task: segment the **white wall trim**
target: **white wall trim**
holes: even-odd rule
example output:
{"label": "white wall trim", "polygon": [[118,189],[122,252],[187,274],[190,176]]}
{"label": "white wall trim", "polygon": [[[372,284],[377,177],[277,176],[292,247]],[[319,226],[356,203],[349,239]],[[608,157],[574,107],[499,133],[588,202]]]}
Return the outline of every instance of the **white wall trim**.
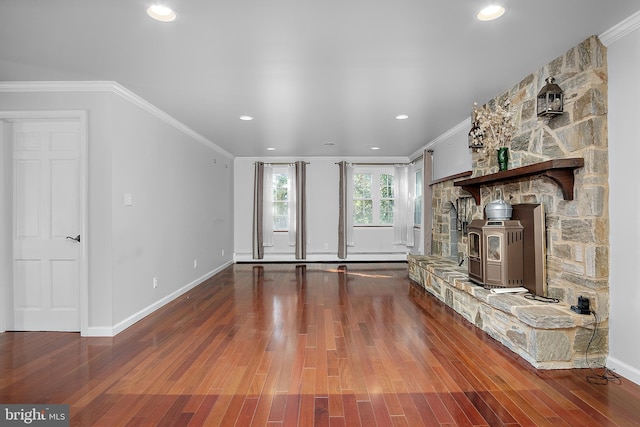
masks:
{"label": "white wall trim", "polygon": [[227,261],[226,263],[196,279],[188,284],[132,315],[116,324],[112,327],[91,327],[88,331],[88,336],[97,337],[111,337],[116,335],[165,305],[179,297],[188,291],[194,288],[232,264],[232,261]]}
{"label": "white wall trim", "polygon": [[609,356],[607,359],[607,367],[612,370],[618,374],[635,383],[640,385],[640,370],[633,367],[615,358]]}
{"label": "white wall trim", "polygon": [[0,92],[111,92],[118,95],[147,112],[194,139],[206,146],[211,148],[230,159],[234,159],[234,156],[211,141],[155,106],[121,85],[114,81],[35,81],[31,82],[28,81],[24,82],[0,82]]}
{"label": "white wall trim", "polygon": [[640,28],[640,11],[639,11],[614,26],[608,30],[602,33],[599,37],[601,41],[605,46],[609,46],[609,45],[633,31]]}
{"label": "white wall trim", "polygon": [[91,337],[112,337],[115,335],[112,327],[88,327],[86,335],[82,335],[84,336]]}
{"label": "white wall trim", "polygon": [[471,127],[471,116],[451,128],[424,146],[420,149],[409,156],[410,159],[414,159],[422,155],[425,149],[429,149],[435,145],[441,142],[446,140],[452,136],[464,130],[465,131]]}
{"label": "white wall trim", "polygon": [[252,258],[252,253],[238,253],[234,254],[234,262],[239,263],[252,263],[275,262],[289,263],[296,262],[302,263],[311,262],[329,262],[333,263],[356,262],[382,262],[407,261],[407,252],[401,253],[348,253],[347,259],[339,259],[335,253],[321,253],[311,254],[307,253],[307,258],[303,260],[296,260],[293,253],[281,254],[265,254],[263,259],[257,260]]}

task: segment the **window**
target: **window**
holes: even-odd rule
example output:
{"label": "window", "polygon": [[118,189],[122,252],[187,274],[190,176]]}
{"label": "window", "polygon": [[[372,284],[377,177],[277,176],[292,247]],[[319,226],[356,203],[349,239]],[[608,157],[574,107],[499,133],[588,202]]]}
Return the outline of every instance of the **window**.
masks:
{"label": "window", "polygon": [[394,192],[394,180],[393,173],[387,170],[381,170],[354,171],[353,179],[354,183],[353,192],[353,221],[355,226],[389,226],[393,225]]}
{"label": "window", "polygon": [[415,193],[414,216],[414,225],[420,226],[422,222],[422,213],[423,191],[423,170],[417,170],[415,176]]}
{"label": "window", "polygon": [[284,231],[288,230],[289,222],[289,177],[286,171],[279,171],[274,168],[272,177],[273,183],[272,187],[273,195],[273,231]]}

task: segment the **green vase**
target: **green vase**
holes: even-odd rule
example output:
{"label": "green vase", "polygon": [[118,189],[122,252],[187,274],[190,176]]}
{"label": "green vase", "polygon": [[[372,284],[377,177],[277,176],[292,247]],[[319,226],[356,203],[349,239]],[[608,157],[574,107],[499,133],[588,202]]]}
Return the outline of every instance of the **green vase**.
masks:
{"label": "green vase", "polygon": [[499,171],[506,171],[508,168],[508,159],[509,155],[508,151],[508,147],[502,147],[497,150],[497,156],[499,168]]}

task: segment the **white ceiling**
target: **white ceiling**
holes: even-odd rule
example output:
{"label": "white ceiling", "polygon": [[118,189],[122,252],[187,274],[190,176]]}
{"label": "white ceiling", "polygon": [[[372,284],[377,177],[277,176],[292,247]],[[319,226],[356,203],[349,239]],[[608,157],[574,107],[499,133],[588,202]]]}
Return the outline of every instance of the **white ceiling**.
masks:
{"label": "white ceiling", "polygon": [[[178,13],[178,19],[170,24],[153,21],[145,13],[149,0],[0,0],[0,81],[116,81],[235,156],[408,156],[468,117],[473,101],[485,102],[593,34],[600,34],[640,9],[639,0],[503,0],[508,12],[498,21],[480,22],[473,17],[485,0],[324,0],[314,3],[307,0],[164,0]],[[244,114],[256,118],[248,123],[237,119]],[[409,114],[409,120],[395,120],[397,114]]]}

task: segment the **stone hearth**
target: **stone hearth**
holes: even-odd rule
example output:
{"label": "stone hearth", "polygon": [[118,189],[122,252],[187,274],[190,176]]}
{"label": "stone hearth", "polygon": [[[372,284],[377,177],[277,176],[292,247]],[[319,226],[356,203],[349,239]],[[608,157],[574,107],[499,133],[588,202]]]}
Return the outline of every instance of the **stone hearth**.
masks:
{"label": "stone hearth", "polygon": [[[488,290],[469,281],[465,267],[459,267],[455,260],[437,256],[408,255],[410,279],[460,314],[467,320],[522,357],[535,367],[541,369],[587,368],[591,362],[597,361],[602,362],[601,355],[595,346],[589,347],[589,354],[587,349],[593,333],[595,319],[594,315],[580,315],[572,311],[569,305],[562,303],[551,304],[527,299],[521,294],[495,294]],[[599,330],[599,336],[606,336],[606,331]]]}

